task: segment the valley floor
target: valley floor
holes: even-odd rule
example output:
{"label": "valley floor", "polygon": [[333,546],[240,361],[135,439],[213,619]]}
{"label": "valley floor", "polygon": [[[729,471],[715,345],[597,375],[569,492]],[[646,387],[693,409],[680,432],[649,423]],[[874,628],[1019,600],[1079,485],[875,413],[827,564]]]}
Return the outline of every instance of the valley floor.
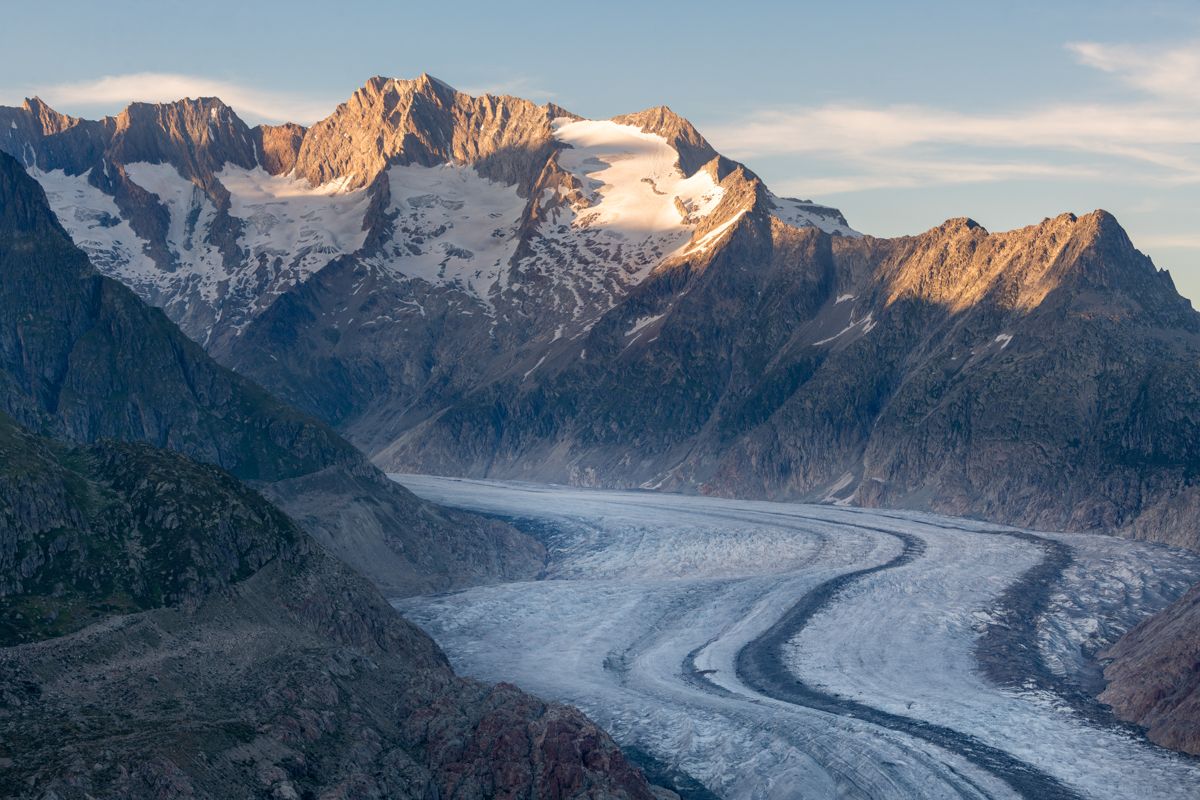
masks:
{"label": "valley floor", "polygon": [[436,639],[461,673],[491,681],[508,681],[539,695],[579,706],[626,746],[690,776],[722,798],[904,797],[1200,798],[1200,761],[1155,747],[1090,698],[1100,676],[1089,655],[1200,580],[1200,555],[1103,536],[1023,532],[979,522],[919,514],[403,475],[395,477],[419,495],[444,504],[509,518],[544,541],[551,555],[543,579],[398,600],[395,605]]}

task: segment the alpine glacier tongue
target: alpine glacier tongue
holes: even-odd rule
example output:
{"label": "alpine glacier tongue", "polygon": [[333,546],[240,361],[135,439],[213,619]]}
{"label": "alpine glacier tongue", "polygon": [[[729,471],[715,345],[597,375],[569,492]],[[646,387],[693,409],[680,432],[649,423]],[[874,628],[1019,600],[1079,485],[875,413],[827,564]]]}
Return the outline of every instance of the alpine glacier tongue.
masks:
{"label": "alpine glacier tongue", "polygon": [[[699,781],[721,797],[754,800],[769,798],[1178,798],[1200,782],[1200,764],[1155,747],[1112,721],[1087,717],[1061,695],[1023,681],[997,686],[982,666],[1003,654],[980,652],[980,632],[1023,610],[1033,619],[1019,649],[1073,681],[1079,668],[1063,655],[1110,641],[1133,620],[1181,594],[1200,566],[1197,554],[1105,536],[1029,533],[972,521],[903,512],[881,512],[652,493],[585,490],[529,484],[402,476],[421,495],[447,504],[524,520],[550,544],[545,579],[408,599],[395,604],[444,646],[455,667],[478,677],[507,681],[578,705],[605,725],[623,746],[638,748]],[[780,683],[806,690],[789,694],[766,692],[744,668],[744,653],[756,651],[798,607],[813,609],[805,625],[782,634]],[[1070,549],[1073,564],[1048,583],[1019,593],[1032,606],[1013,609],[1005,592],[1042,560],[1045,541]]]}

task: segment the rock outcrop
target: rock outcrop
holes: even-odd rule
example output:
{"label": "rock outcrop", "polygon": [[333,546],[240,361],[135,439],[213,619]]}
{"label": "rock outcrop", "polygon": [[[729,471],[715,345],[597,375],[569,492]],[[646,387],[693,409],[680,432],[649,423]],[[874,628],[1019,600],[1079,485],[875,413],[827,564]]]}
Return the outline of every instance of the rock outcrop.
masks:
{"label": "rock outcrop", "polygon": [[[172,232],[143,239],[153,268],[116,254],[109,271],[161,306],[214,355],[288,402],[336,426],[384,468],[925,508],[1042,527],[1113,531],[1189,546],[1200,545],[1188,516],[1196,512],[1198,316],[1106,213],[1062,216],[998,235],[962,218],[920,235],[887,240],[858,236],[835,209],[775,195],[747,168],[721,157],[691,124],[664,106],[599,122],[511,97],[470,97],[424,74],[415,80],[375,78],[313,127],[245,128],[215,99],[130,109],[119,118],[95,123],[63,117],[34,101],[4,112],[16,125],[3,146],[34,167],[70,232],[93,248],[121,224]],[[85,184],[104,194],[112,181],[117,219],[100,218],[100,201],[58,174],[87,168]],[[142,220],[127,209],[139,190],[163,201]],[[220,251],[221,273],[191,262],[205,246]],[[190,207],[196,226],[191,240],[181,219]],[[228,276],[202,292],[208,274]],[[303,208],[287,198],[310,191]]]}
{"label": "rock outcrop", "polygon": [[455,677],[436,644],[399,616],[365,580],[329,555],[279,511],[227,472],[145,444],[103,443],[71,447],[33,436],[0,413],[0,787],[0,796],[15,798],[429,797],[608,798],[647,800],[654,796],[640,771],[629,765],[611,739],[576,710],[539,701],[508,685],[491,687]]}
{"label": "rock outcrop", "polygon": [[1113,646],[1100,654],[1101,658],[1111,660],[1105,670],[1107,685],[1099,699],[1111,705],[1119,716],[1145,727],[1150,740],[1166,747],[1200,755],[1200,584],[1168,608],[1138,625]]}
{"label": "rock outcrop", "polygon": [[392,594],[451,587],[477,581],[537,574],[542,562],[542,546],[505,525],[430,506],[382,475],[357,450],[322,423],[285,406],[247,380],[214,363],[197,344],[186,338],[160,311],[148,307],[119,283],[96,274],[84,254],[73,245],[47,205],[42,189],[12,158],[0,156],[0,408],[30,429],[80,443],[111,439],[146,442],[220,467],[257,486],[296,516],[317,539]]}

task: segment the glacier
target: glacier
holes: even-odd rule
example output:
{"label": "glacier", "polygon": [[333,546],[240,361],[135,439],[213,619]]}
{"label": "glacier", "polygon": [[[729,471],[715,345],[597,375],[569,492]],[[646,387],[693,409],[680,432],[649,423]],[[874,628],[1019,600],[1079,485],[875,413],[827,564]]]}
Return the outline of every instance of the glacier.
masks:
{"label": "glacier", "polygon": [[[511,520],[546,543],[549,555],[542,579],[392,601],[395,606],[435,638],[461,673],[491,681],[507,681],[552,699],[577,705],[610,731],[621,745],[688,775],[724,798],[859,797],[1014,797],[1163,798],[1197,795],[1200,762],[1154,746],[1072,690],[1095,682],[1092,654],[1200,579],[1200,555],[1104,536],[1031,532],[929,514],[401,475],[393,477],[426,499]],[[1005,667],[1030,672],[1018,680],[999,680],[988,667],[990,643],[1021,635],[1012,644],[1026,654]],[[773,693],[746,666],[754,654],[779,663]],[[1012,621],[1019,611],[1031,620],[1029,639]],[[1005,608],[1013,596],[1034,603],[1029,609]],[[797,631],[785,624],[806,608]]]}

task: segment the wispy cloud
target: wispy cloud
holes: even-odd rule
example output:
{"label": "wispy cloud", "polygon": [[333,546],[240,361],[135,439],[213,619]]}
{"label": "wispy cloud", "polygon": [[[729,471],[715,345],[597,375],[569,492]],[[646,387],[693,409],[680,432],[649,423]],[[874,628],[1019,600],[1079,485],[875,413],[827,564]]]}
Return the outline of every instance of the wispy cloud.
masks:
{"label": "wispy cloud", "polygon": [[1074,42],[1067,48],[1083,64],[1112,74],[1142,95],[1127,102],[1082,104],[1073,101],[1001,112],[969,113],[931,106],[830,104],[814,107],[765,109],[709,132],[717,147],[742,160],[767,155],[797,155],[819,160],[823,173],[842,172],[806,181],[804,193],[825,194],[886,188],[1048,177],[1091,179],[1120,177],[1136,182],[1169,185],[1200,183],[1200,63],[1200,47],[1148,49]]}
{"label": "wispy cloud", "polygon": [[331,113],[338,100],[324,99],[300,92],[265,90],[233,82],[175,73],[142,72],[107,76],[95,79],[33,87],[22,94],[39,96],[52,106],[63,109],[80,108],[114,111],[134,101],[151,102],[167,102],[186,97],[219,97],[249,121],[279,122],[290,121],[309,124]]}
{"label": "wispy cloud", "polygon": [[1200,234],[1185,234],[1144,234],[1138,237],[1138,245],[1148,248],[1171,248],[1200,250]]}
{"label": "wispy cloud", "polygon": [[951,160],[913,159],[902,157],[892,158],[862,158],[855,165],[859,171],[842,175],[811,177],[783,181],[774,187],[783,193],[819,197],[836,194],[882,189],[911,188],[934,185],[951,185],[1034,179],[1089,180],[1107,176],[1106,171],[1090,166],[1068,166],[1051,163],[987,160]]}
{"label": "wispy cloud", "polygon": [[1114,75],[1125,84],[1165,100],[1191,102],[1200,101],[1200,42],[1191,42],[1173,46],[1139,46],[1107,44],[1092,42],[1076,42],[1066,45],[1081,63]]}

